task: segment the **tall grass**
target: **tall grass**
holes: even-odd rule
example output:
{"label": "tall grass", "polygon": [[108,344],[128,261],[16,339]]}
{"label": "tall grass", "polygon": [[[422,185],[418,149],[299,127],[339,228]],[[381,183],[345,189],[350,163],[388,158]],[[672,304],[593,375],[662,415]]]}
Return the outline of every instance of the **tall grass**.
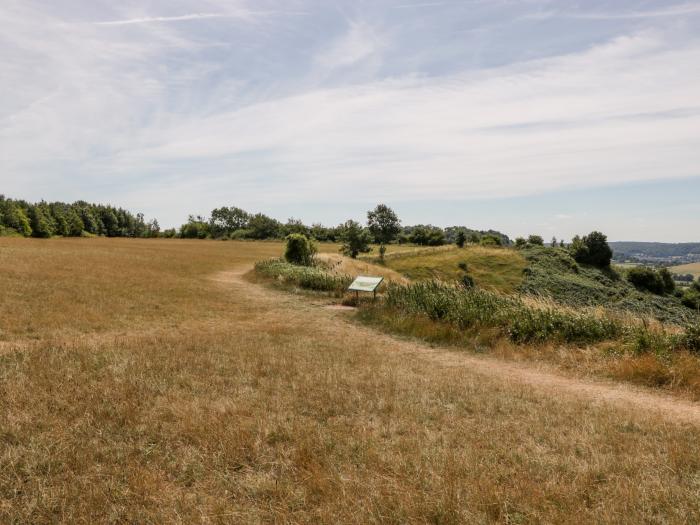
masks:
{"label": "tall grass", "polygon": [[275,280],[281,283],[291,285],[310,290],[340,293],[344,292],[350,284],[352,280],[350,276],[330,273],[321,268],[313,266],[302,266],[291,264],[280,259],[269,259],[260,261],[255,264],[255,270],[258,274]]}
{"label": "tall grass", "polygon": [[390,285],[387,290],[386,306],[407,313],[425,315],[433,320],[450,323],[461,329],[480,327],[499,327],[514,341],[519,343],[554,341],[573,343],[593,343],[618,337],[623,331],[623,323],[612,317],[597,315],[588,312],[576,313],[552,307],[538,308],[525,304],[520,298],[503,296],[477,288],[468,289],[436,281],[429,281],[403,285]]}

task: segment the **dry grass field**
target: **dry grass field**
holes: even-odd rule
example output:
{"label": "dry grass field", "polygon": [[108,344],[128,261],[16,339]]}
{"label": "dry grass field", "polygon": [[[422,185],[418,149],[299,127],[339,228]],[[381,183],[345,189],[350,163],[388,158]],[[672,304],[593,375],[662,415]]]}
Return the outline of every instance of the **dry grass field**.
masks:
{"label": "dry grass field", "polygon": [[500,376],[497,362],[393,338],[352,322],[341,312],[327,309],[312,300],[253,284],[243,277],[256,260],[281,254],[281,244],[170,240],[54,239],[0,239],[0,523],[700,523],[700,418],[689,405],[685,411],[656,410],[653,396],[633,404],[625,387],[609,387],[610,396],[598,396],[600,389],[568,389],[562,381],[524,382],[518,370]]}
{"label": "dry grass field", "polygon": [[681,265],[669,268],[673,273],[682,274],[691,274],[696,278],[700,277],[700,263],[688,263],[690,264]]}

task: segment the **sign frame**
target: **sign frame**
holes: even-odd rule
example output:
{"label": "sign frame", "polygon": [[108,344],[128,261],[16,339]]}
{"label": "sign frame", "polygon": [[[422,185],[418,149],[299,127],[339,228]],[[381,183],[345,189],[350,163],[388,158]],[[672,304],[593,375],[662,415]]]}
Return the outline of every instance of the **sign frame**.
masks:
{"label": "sign frame", "polygon": [[360,291],[365,292],[372,292],[376,298],[376,291],[380,284],[383,282],[384,278],[380,276],[380,277],[358,275],[353,281],[348,288],[349,291],[354,291],[358,297]]}

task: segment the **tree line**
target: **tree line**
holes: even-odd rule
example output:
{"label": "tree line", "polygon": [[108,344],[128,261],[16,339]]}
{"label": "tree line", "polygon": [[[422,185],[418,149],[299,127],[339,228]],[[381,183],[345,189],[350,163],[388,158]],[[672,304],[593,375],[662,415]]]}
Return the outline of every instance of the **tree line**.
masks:
{"label": "tree line", "polygon": [[49,238],[53,236],[76,237],[97,235],[111,237],[157,237],[163,235],[175,236],[175,230],[161,232],[157,219],[146,221],[144,215],[140,213],[135,215],[126,210],[108,205],[96,204],[80,201],[70,204],[62,202],[45,202],[31,203],[24,200],[12,200],[0,194],[0,235],[15,235],[27,237]]}

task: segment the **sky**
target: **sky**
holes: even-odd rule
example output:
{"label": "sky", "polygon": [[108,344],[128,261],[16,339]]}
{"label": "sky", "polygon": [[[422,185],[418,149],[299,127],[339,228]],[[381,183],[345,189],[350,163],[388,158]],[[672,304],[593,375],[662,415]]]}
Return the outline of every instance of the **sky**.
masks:
{"label": "sky", "polygon": [[534,234],[565,239],[599,228],[613,240],[700,241],[700,1],[454,0],[121,0],[1,0],[0,19],[0,193],[17,199],[108,202],[158,219],[163,227],[178,226],[191,214],[207,215],[213,207],[234,205],[285,221],[291,217],[333,225],[350,218],[363,220],[367,210],[382,201],[395,209],[405,224],[464,225],[480,229],[498,229],[512,236]]}

